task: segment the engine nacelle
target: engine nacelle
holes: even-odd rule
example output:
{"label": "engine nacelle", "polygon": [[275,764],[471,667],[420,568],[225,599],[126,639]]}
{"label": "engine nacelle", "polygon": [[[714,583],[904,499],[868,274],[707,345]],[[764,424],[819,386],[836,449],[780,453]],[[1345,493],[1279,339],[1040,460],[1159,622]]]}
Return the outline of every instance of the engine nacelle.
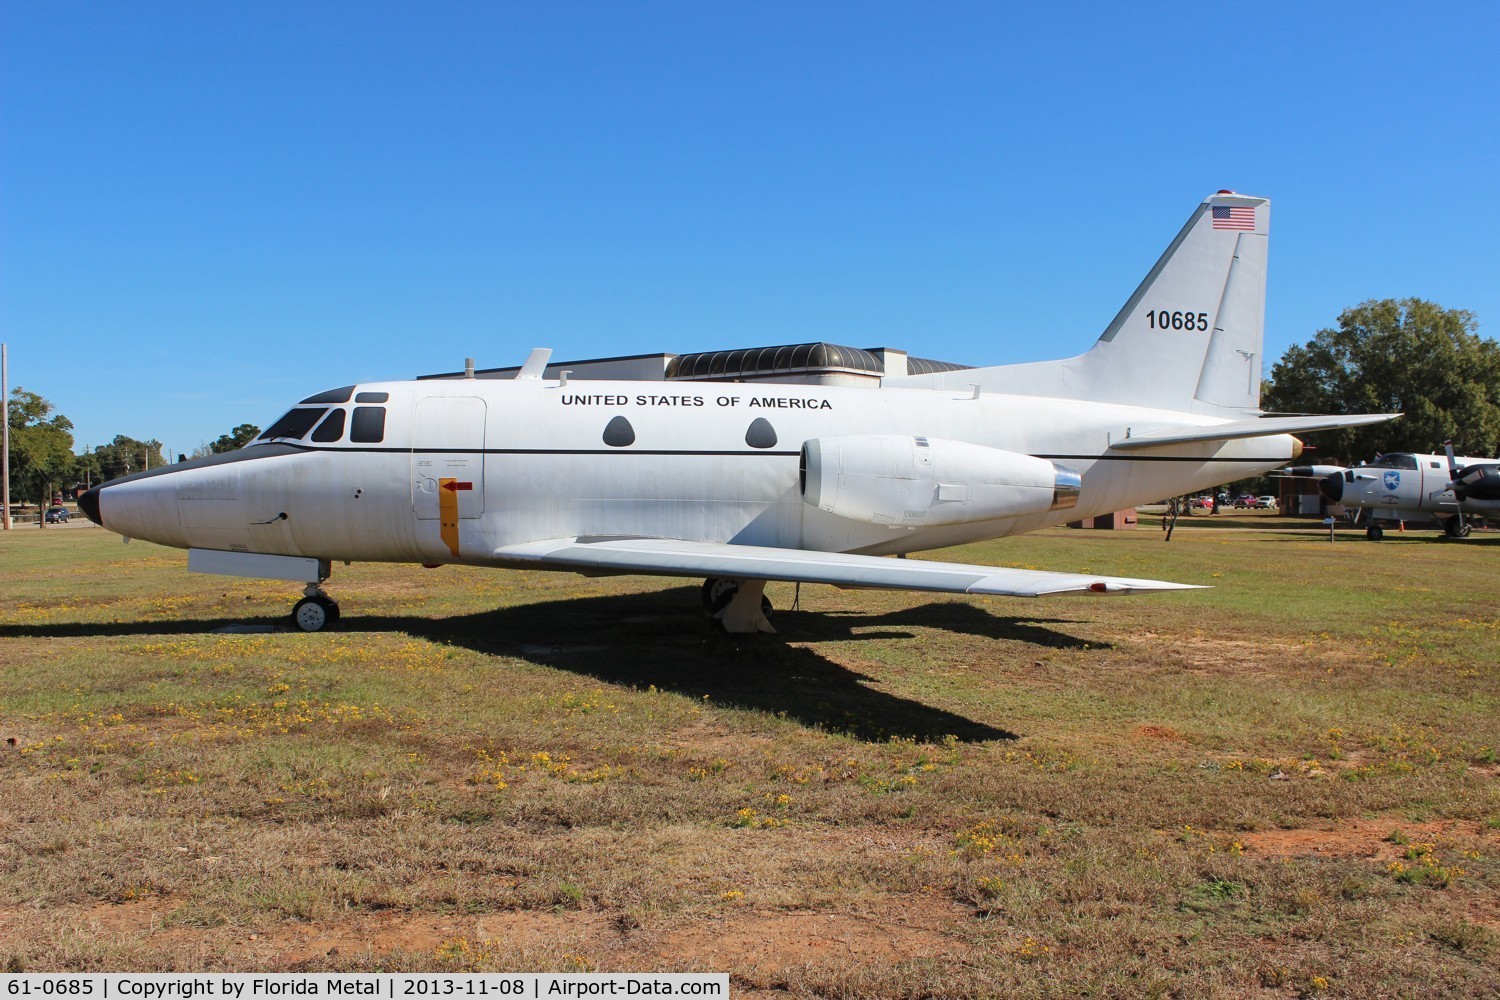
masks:
{"label": "engine nacelle", "polygon": [[1488,464],[1477,464],[1458,470],[1455,479],[1461,499],[1479,501],[1500,501],[1500,465]]}
{"label": "engine nacelle", "polygon": [[1311,465],[1291,467],[1269,473],[1272,478],[1323,479],[1332,475],[1341,475],[1346,470],[1342,467],[1323,465]]}
{"label": "engine nacelle", "polygon": [[801,489],[804,502],[830,513],[861,522],[906,526],[948,525],[1016,517],[1072,508],[1078,501],[1082,478],[1076,470],[1033,456],[950,440],[900,435],[853,435],[813,439],[804,443],[801,453]]}

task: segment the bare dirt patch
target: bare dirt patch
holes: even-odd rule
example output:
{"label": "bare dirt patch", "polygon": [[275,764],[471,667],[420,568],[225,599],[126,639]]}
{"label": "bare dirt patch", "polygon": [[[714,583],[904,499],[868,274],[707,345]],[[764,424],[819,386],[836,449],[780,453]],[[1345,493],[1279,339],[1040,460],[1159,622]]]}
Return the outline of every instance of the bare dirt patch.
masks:
{"label": "bare dirt patch", "polygon": [[[169,917],[181,901],[164,897],[46,912],[52,932],[151,942],[158,954],[189,957],[214,955],[238,968],[275,971],[328,965],[334,959],[373,960],[396,953],[434,956],[456,942],[499,955],[569,954],[588,967],[603,969],[726,969],[756,985],[772,985],[788,970],[872,962],[887,964],[919,958],[958,959],[969,950],[962,933],[970,911],[942,898],[906,896],[881,900],[860,912],[779,912],[744,909],[661,929],[633,927],[631,922],[602,912],[516,911],[475,916],[389,912],[351,915],[330,921],[288,921],[267,927],[193,927],[172,925]],[[24,907],[0,910],[0,938],[37,919],[38,912]]]}
{"label": "bare dirt patch", "polygon": [[812,966],[873,962],[887,965],[918,958],[957,959],[967,950],[960,933],[969,911],[948,901],[921,897],[904,897],[858,913],[780,913],[741,911],[654,936],[647,957],[676,966],[689,964],[702,968],[729,969],[759,985],[771,985],[783,970]]}
{"label": "bare dirt patch", "polygon": [[1466,821],[1448,821],[1413,823],[1397,820],[1347,820],[1329,829],[1296,829],[1263,831],[1243,834],[1239,838],[1247,854],[1262,854],[1274,857],[1310,856],[1363,858],[1379,861],[1400,859],[1406,848],[1388,838],[1397,829],[1407,841],[1430,841],[1458,836],[1469,837],[1478,835],[1478,824]]}
{"label": "bare dirt patch", "polygon": [[[1188,672],[1198,674],[1231,674],[1242,676],[1251,673],[1269,673],[1279,667],[1311,659],[1313,655],[1310,649],[1302,644],[1280,643],[1265,640],[1245,641],[1199,636],[1170,636],[1172,655],[1180,661]],[[1148,639],[1160,638],[1148,635]]]}

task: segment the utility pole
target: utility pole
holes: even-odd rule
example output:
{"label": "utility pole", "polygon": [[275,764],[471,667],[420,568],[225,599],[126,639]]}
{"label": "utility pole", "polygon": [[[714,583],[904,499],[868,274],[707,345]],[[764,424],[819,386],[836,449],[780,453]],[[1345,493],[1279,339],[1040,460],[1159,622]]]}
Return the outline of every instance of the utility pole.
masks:
{"label": "utility pole", "polygon": [[3,484],[3,530],[11,530],[12,526],[10,507],[9,472],[9,432],[8,409],[8,360],[7,345],[0,343],[0,442],[0,453],[4,453],[0,460],[0,480]]}

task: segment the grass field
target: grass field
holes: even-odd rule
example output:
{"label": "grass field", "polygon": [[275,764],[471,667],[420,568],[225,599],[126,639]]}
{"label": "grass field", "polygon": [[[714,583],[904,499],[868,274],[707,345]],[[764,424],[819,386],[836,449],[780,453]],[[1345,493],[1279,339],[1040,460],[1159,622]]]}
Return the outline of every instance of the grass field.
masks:
{"label": "grass field", "polygon": [[187,574],[184,555],[86,527],[0,534],[0,964],[12,970],[728,970],[736,992],[848,997],[1129,996],[1480,996],[1500,992],[1500,533],[1452,544],[1430,532],[1334,542],[1274,517],[1185,518],[1169,545],[1151,525],[1132,532],[1055,531],[942,553],[943,558],[1214,584],[1213,590],[1141,598],[1028,601],[836,590],[771,584],[779,637],[728,638],[708,629],[693,581],[384,566],[338,567],[329,586],[345,618],[321,635],[280,630],[296,586]]}

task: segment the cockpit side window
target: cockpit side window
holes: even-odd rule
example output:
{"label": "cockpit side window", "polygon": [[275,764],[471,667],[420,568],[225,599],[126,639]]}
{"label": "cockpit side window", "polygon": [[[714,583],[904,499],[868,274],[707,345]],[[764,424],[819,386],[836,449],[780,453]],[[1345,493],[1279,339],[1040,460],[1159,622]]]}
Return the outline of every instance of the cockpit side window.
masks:
{"label": "cockpit side window", "polygon": [[277,438],[286,438],[301,439],[328,411],[328,407],[297,407],[287,412],[260,435],[259,440],[267,440]]}
{"label": "cockpit side window", "polygon": [[332,410],[313,432],[311,440],[318,443],[329,443],[338,441],[342,438],[344,429],[346,410],[341,407]]}
{"label": "cockpit side window", "polygon": [[1415,470],[1419,467],[1415,456],[1410,454],[1386,454],[1369,464],[1373,468],[1378,468],[1408,470]]}
{"label": "cockpit side window", "polygon": [[380,406],[355,406],[353,413],[350,435],[351,443],[379,443],[383,440],[386,410]]}

